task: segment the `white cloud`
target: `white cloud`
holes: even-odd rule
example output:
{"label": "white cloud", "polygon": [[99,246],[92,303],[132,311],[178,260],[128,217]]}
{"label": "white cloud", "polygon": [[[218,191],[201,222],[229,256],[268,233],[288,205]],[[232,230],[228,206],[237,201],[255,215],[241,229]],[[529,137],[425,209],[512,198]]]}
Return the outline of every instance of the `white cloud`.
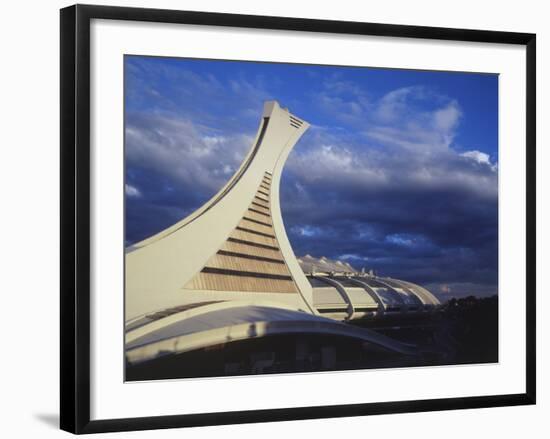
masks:
{"label": "white cloud", "polygon": [[296,227],[292,230],[296,233],[302,236],[311,237],[321,235],[322,233],[321,229],[317,227],[309,226],[310,225],[306,225],[302,227]]}
{"label": "white cloud", "polygon": [[129,163],[157,172],[178,182],[194,187],[199,187],[213,191],[218,190],[237,169],[251,145],[253,140],[252,135],[242,134],[234,134],[220,135],[213,129],[194,123],[187,119],[171,115],[149,115],[142,120],[138,116],[127,123],[126,132],[126,157]]}
{"label": "white cloud", "polygon": [[403,117],[404,114],[408,113],[409,105],[408,103],[411,98],[418,98],[423,95],[423,87],[405,87],[403,88],[397,89],[390,92],[383,96],[377,103],[374,109],[374,113],[380,121],[387,123],[395,121],[399,118]]}
{"label": "white cloud", "polygon": [[462,116],[462,112],[456,101],[451,101],[448,105],[435,111],[434,114],[434,120],[435,128],[444,133],[449,133],[453,131],[457,126],[459,121]]}
{"label": "white cloud", "polygon": [[[288,168],[303,181],[327,181],[356,187],[360,185],[381,190],[389,188],[416,187],[420,189],[432,189],[455,188],[485,197],[497,197],[496,164],[491,163],[488,155],[479,151],[473,151],[461,154],[454,149],[454,141],[464,114],[457,101],[438,94],[425,87],[415,86],[396,89],[375,100],[367,98],[366,90],[357,91],[353,83],[335,80],[324,84],[323,92],[318,96],[321,107],[334,118],[348,125],[350,130],[313,127],[289,158]],[[488,168],[479,167],[479,163],[488,164]],[[353,92],[357,92],[357,99],[353,100]]]}
{"label": "white cloud", "polygon": [[494,172],[498,171],[498,164],[491,162],[489,154],[476,150],[467,151],[459,155],[472,160],[477,163],[481,165],[486,165]]}
{"label": "white cloud", "polygon": [[295,147],[288,160],[286,167],[302,181],[310,183],[321,180],[341,185],[350,184],[380,185],[386,182],[386,166],[380,166],[380,154],[366,149],[359,153],[354,144],[347,147],[344,140],[320,130],[313,128],[311,134],[301,143]]}
{"label": "white cloud", "polygon": [[490,158],[491,157],[487,154],[477,150],[473,150],[471,151],[467,151],[461,154],[461,156],[469,158],[481,164],[486,164],[491,165]]}
{"label": "white cloud", "polygon": [[368,260],[368,258],[358,254],[353,253],[351,254],[345,254],[339,255],[338,259],[348,260],[350,259],[354,260],[358,260],[360,259],[366,261]]}
{"label": "white cloud", "polygon": [[139,198],[142,195],[139,189],[129,184],[125,184],[125,192],[126,196],[135,198]]}
{"label": "white cloud", "polygon": [[385,236],[386,241],[391,243],[394,244],[402,246],[410,246],[414,244],[414,241],[410,238],[400,234],[393,234]]}
{"label": "white cloud", "polygon": [[478,163],[483,163],[487,165],[491,165],[491,162],[489,154],[485,154],[484,152],[474,150],[472,151],[467,151],[460,154],[462,157],[466,157]]}

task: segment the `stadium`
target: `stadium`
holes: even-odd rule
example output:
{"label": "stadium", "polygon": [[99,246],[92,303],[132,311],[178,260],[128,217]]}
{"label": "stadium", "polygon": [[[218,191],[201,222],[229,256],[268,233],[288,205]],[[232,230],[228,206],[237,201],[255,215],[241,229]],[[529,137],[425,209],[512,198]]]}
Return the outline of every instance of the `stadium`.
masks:
{"label": "stadium", "polygon": [[236,173],[207,203],[187,217],[159,233],[127,248],[125,254],[125,344],[127,380],[140,380],[208,376],[315,371],[415,365],[428,354],[414,343],[399,340],[373,328],[388,322],[423,328],[440,306],[439,300],[425,288],[404,280],[378,276],[365,268],[357,269],[343,261],[330,260],[321,255],[296,257],[286,234],[279,203],[279,187],[283,167],[290,152],[310,125],[273,101],[265,103],[259,127],[251,148]]}

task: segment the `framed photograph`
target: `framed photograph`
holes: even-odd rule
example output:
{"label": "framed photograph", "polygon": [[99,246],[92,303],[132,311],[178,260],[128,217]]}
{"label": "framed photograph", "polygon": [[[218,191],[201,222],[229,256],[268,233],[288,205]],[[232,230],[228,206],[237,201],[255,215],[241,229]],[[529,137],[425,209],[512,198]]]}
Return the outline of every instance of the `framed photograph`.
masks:
{"label": "framed photograph", "polygon": [[78,5],[61,9],[61,429],[84,433],[535,404],[535,34],[196,12]]}

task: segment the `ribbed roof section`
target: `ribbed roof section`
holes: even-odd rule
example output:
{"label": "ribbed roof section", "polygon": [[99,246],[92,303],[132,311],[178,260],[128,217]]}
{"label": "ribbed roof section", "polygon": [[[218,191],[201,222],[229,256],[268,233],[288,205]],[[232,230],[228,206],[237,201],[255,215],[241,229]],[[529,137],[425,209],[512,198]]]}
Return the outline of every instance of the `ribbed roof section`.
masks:
{"label": "ribbed roof section", "polygon": [[273,226],[270,207],[271,185],[271,174],[266,171],[258,188],[247,210],[237,226],[220,248],[207,262],[203,269],[185,285],[185,289],[199,290],[232,291],[278,293],[297,293],[298,289],[284,260]]}

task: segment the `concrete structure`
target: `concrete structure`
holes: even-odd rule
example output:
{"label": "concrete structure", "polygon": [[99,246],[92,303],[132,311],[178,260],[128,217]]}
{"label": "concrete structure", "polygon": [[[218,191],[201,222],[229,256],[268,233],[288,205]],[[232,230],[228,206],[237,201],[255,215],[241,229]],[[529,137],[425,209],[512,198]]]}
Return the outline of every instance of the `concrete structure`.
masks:
{"label": "concrete structure", "polygon": [[308,255],[298,259],[301,267],[312,287],[313,306],[318,313],[337,320],[349,320],[400,314],[404,313],[408,314],[429,311],[440,304],[437,298],[426,289],[412,283],[390,278],[376,276],[372,273],[358,272],[348,263],[340,261],[333,261],[323,257],[318,259]]}
{"label": "concrete structure", "polygon": [[146,361],[168,352],[180,353],[228,342],[277,334],[311,333],[343,336],[375,344],[395,352],[410,353],[410,347],[368,330],[348,325],[339,321],[372,316],[380,316],[386,313],[423,311],[437,304],[437,299],[424,289],[406,282],[380,278],[355,271],[349,264],[306,256],[298,260],[294,254],[287,237],[281,215],[279,199],[279,183],[284,164],[291,150],[309,126],[307,122],[293,115],[274,102],[266,102],[259,128],[252,146],[241,166],[223,188],[198,210],[167,229],[127,249],[125,279],[126,347],[127,359],[131,364]]}

